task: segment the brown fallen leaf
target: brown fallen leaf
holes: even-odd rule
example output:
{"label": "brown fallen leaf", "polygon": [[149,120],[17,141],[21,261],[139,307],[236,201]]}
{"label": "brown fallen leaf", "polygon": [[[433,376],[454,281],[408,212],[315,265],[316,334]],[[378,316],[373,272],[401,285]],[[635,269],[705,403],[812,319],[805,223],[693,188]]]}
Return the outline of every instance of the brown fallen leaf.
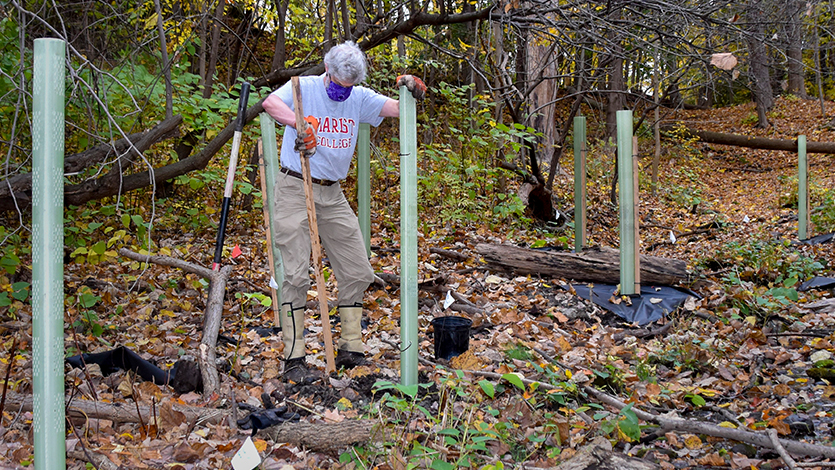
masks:
{"label": "brown fallen leaf", "polygon": [[778,384],[773,388],[773,392],[778,395],[781,396],[787,396],[791,393],[791,389],[788,385],[784,384]]}
{"label": "brown fallen leaf", "polygon": [[696,460],[700,465],[711,466],[722,466],[726,465],[725,459],[721,456],[718,453],[714,452]]}
{"label": "brown fallen leaf", "polygon": [[468,350],[463,353],[459,355],[452,358],[450,362],[451,366],[456,369],[469,370],[480,370],[482,366],[481,362],[478,357],[473,354],[471,350]]}
{"label": "brown fallen leaf", "polygon": [[695,435],[690,434],[685,436],[685,441],[684,445],[689,449],[698,449],[703,445],[702,441],[699,437]]}
{"label": "brown fallen leaf", "polygon": [[186,420],[185,414],[182,413],[173,409],[171,400],[165,400],[160,404],[158,412],[159,412],[159,418],[162,425],[158,428],[167,429],[176,428]]}
{"label": "brown fallen leaf", "polygon": [[190,463],[194,462],[200,458],[200,455],[187,443],[184,442],[177,446],[174,453],[174,460],[178,462],[185,463]]}

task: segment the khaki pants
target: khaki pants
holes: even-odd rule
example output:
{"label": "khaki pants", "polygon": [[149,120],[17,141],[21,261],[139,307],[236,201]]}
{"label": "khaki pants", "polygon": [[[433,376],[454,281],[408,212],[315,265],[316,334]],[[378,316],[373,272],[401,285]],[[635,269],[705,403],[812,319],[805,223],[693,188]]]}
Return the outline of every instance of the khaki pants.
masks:
{"label": "khaki pants", "polygon": [[[357,218],[350,207],[339,184],[328,186],[313,184],[313,190],[319,236],[338,283],[338,306],[361,306],[364,292],[373,280],[373,270],[370,264]],[[285,275],[282,287],[282,302],[291,304],[293,309],[303,308],[306,303],[310,282],[309,274],[311,246],[303,180],[279,172],[274,196],[278,228],[274,236],[274,248],[279,250],[283,260]]]}

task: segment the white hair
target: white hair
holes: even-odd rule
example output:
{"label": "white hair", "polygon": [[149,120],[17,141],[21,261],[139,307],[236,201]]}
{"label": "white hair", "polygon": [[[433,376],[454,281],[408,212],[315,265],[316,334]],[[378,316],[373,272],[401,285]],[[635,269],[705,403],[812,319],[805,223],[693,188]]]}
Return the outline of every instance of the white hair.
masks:
{"label": "white hair", "polygon": [[355,85],[362,82],[366,78],[367,64],[365,55],[355,42],[350,41],[338,45],[330,49],[326,54],[324,58],[324,62],[327,67],[329,74],[341,82]]}

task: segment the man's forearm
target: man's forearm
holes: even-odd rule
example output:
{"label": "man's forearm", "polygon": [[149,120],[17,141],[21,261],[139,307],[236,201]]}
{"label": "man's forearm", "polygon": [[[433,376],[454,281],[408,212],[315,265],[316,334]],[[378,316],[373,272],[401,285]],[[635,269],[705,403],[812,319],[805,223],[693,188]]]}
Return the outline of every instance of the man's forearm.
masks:
{"label": "man's forearm", "polygon": [[264,101],[263,106],[264,110],[279,123],[288,126],[295,127],[295,114],[278,96],[270,94]]}

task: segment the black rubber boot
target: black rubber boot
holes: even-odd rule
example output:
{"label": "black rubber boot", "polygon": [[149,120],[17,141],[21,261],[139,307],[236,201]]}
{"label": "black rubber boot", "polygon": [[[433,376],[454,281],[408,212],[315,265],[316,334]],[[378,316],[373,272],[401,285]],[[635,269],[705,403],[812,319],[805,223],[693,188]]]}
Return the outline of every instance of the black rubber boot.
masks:
{"label": "black rubber boot", "polygon": [[300,357],[291,359],[285,361],[284,372],[283,377],[287,380],[298,384],[311,381],[313,379],[317,378],[317,374],[309,369],[306,363],[305,357]]}
{"label": "black rubber boot", "polygon": [[340,348],[337,352],[335,359],[335,364],[336,368],[343,368],[349,369],[357,366],[369,364],[365,358],[363,353],[349,351]]}

